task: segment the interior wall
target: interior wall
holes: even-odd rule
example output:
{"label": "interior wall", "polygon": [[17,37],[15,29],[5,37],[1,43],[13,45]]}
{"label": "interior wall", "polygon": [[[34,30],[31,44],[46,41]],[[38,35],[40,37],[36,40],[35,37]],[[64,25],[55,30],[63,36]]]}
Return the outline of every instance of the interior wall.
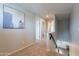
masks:
{"label": "interior wall", "polygon": [[79,55],[79,4],[75,4],[73,7],[71,14],[70,29],[70,34],[71,36],[70,35],[71,42],[70,51],[70,55]]}
{"label": "interior wall", "polygon": [[3,25],[3,19],[2,21],[3,17],[3,4],[0,4],[0,29]]}
{"label": "interior wall", "polygon": [[[15,9],[20,10],[24,12],[25,12],[25,28],[23,29],[3,29],[2,24],[3,26],[3,4],[0,4],[0,52],[3,52],[1,53],[6,52],[11,52],[15,50],[19,49],[30,44],[35,42],[35,15],[30,13],[28,11],[24,11],[22,8],[15,6],[17,5],[12,5],[12,7],[17,8]],[[9,4],[8,6],[10,6]]]}
{"label": "interior wall", "polygon": [[70,38],[69,40],[69,15],[67,14],[68,15],[64,14],[59,14],[61,15],[56,15],[56,39],[59,40],[65,41],[69,42]]}
{"label": "interior wall", "polygon": [[51,32],[55,32],[55,20],[54,18],[51,22]]}
{"label": "interior wall", "polygon": [[40,19],[37,15],[36,17],[36,42],[39,42],[40,38]]}

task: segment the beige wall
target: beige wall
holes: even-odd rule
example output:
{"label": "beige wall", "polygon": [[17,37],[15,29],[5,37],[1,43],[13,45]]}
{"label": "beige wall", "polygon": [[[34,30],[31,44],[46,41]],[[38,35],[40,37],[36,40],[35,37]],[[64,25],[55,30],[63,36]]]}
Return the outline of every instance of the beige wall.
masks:
{"label": "beige wall", "polygon": [[18,9],[19,9],[25,12],[25,28],[23,29],[3,29],[1,24],[2,24],[1,20],[2,21],[3,12],[3,8],[2,10],[3,6],[4,5],[0,4],[0,52],[10,52],[14,50],[16,50],[25,46],[29,45],[31,43],[35,42],[35,15],[21,9],[19,8],[21,7],[16,7],[14,4],[13,8],[14,7],[15,7]]}

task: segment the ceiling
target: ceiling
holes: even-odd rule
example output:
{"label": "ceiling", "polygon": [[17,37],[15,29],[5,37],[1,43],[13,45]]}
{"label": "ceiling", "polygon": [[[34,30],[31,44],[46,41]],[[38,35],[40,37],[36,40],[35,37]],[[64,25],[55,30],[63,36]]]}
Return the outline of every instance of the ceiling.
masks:
{"label": "ceiling", "polygon": [[73,4],[69,3],[18,3],[20,4],[16,4],[18,5],[24,9],[29,11],[30,12],[31,12],[44,18],[52,18],[53,16],[53,14],[69,14],[71,11]]}

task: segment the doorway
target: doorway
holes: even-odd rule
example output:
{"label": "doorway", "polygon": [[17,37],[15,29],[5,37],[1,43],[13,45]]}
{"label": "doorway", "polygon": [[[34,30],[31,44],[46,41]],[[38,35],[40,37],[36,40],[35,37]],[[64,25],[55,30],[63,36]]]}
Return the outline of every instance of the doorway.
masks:
{"label": "doorway", "polygon": [[41,18],[37,18],[36,21],[36,43],[40,43],[39,44],[46,48],[46,43],[47,45],[46,40],[46,21],[45,20]]}

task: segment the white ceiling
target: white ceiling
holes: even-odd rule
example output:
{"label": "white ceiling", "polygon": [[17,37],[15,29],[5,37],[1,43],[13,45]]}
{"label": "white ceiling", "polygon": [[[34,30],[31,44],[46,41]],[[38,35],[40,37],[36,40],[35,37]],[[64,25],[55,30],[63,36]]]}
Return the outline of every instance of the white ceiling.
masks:
{"label": "white ceiling", "polygon": [[48,18],[46,16],[48,15],[49,18],[52,18],[53,14],[69,14],[72,8],[73,4],[69,3],[71,4],[65,3],[24,3],[20,4],[16,4],[18,5],[24,9],[29,11],[35,14],[39,15],[44,18]]}

